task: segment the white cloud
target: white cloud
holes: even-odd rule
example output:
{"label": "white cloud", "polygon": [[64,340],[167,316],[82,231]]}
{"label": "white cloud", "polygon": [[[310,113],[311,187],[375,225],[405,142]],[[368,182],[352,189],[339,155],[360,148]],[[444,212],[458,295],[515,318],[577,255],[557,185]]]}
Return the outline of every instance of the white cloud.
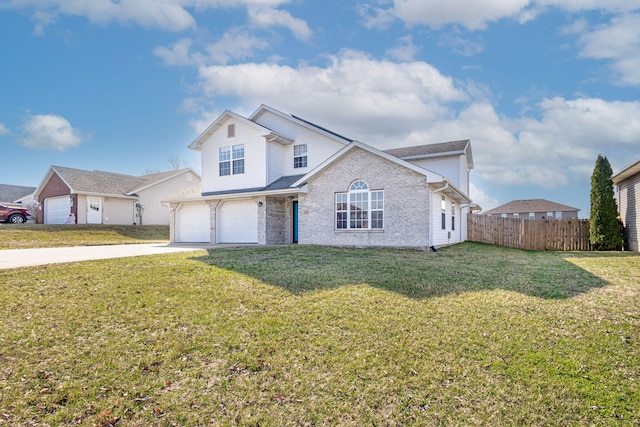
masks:
{"label": "white cloud", "polygon": [[268,43],[263,39],[256,37],[241,29],[232,29],[224,34],[223,38],[207,47],[206,50],[210,59],[215,63],[222,64],[227,64],[231,59],[238,60],[251,57],[256,49],[264,49],[268,47]]}
{"label": "white cloud", "polygon": [[451,0],[444,2],[437,0],[394,0],[393,14],[409,25],[423,24],[433,27],[439,27],[449,24],[459,24],[471,30],[484,29],[487,23],[508,17],[515,17],[529,5],[529,0],[479,0],[472,2],[465,0]]}
{"label": "white cloud", "polygon": [[5,135],[6,135],[10,132],[8,128],[2,123],[0,123],[0,136]]}
{"label": "white cloud", "polygon": [[490,104],[472,104],[460,112],[456,118],[435,123],[430,128],[413,134],[413,141],[426,140],[471,138],[476,168],[473,173],[485,182],[495,185],[528,185],[549,188],[559,188],[578,182],[588,182],[597,154],[601,153],[614,160],[637,157],[636,143],[640,138],[640,102],[610,102],[595,98],[567,100],[559,98],[545,100],[539,104],[539,118],[529,116],[517,119],[498,116]]}
{"label": "white cloud", "polygon": [[483,211],[486,211],[495,208],[501,204],[498,200],[490,196],[485,192],[472,183],[470,183],[469,194],[474,203],[479,205]]}
{"label": "white cloud", "polygon": [[595,10],[615,14],[632,12],[640,7],[638,0],[612,0],[605,2],[601,0],[478,0],[471,2],[467,0],[451,0],[444,2],[437,0],[393,0],[392,6],[364,6],[360,8],[368,27],[385,27],[395,18],[399,19],[409,26],[422,25],[437,28],[447,25],[460,25],[469,30],[481,30],[486,28],[488,24],[506,18],[516,19],[519,23],[523,24],[535,18],[550,8],[555,8],[574,13],[578,12]]}
{"label": "white cloud", "polygon": [[581,56],[589,58],[611,60],[611,68],[616,75],[619,83],[625,85],[640,85],[640,14],[629,14],[613,18],[609,24],[597,28],[592,31],[586,32],[580,37],[580,43],[582,47]]}
{"label": "white cloud", "polygon": [[322,123],[336,123],[335,118],[339,116],[340,129],[334,130],[352,135],[365,141],[384,141],[389,135],[398,138],[411,132],[416,123],[427,123],[450,115],[448,104],[467,101],[467,94],[450,78],[442,75],[432,66],[424,62],[396,63],[388,61],[377,61],[360,52],[345,50],[330,58],[326,67],[301,65],[296,68],[274,64],[242,64],[230,66],[200,67],[203,91],[210,97],[225,96],[239,97],[247,104],[255,106],[266,103],[275,107],[289,105],[294,112]]}
{"label": "white cloud", "polygon": [[196,53],[192,54],[191,52],[192,40],[184,38],[171,45],[169,48],[165,47],[156,47],[153,51],[154,55],[162,59],[166,65],[175,65],[179,66],[194,65],[202,64],[204,58],[200,54]]}
{"label": "white cloud", "polygon": [[438,42],[442,45],[450,47],[453,52],[465,56],[473,56],[481,53],[484,49],[484,44],[481,42],[475,41],[462,37],[461,33],[456,28],[441,35]]}
{"label": "white cloud", "polygon": [[396,46],[386,51],[386,54],[390,57],[400,61],[410,61],[414,60],[415,56],[419,50],[413,42],[412,36],[408,35],[400,38]]}
{"label": "white cloud", "polygon": [[71,126],[70,122],[63,117],[51,114],[45,115],[34,115],[28,116],[22,126],[24,137],[19,141],[24,147],[34,149],[64,151],[64,150],[78,146],[83,142],[91,139],[91,136],[78,129]]}
{"label": "white cloud", "polygon": [[276,26],[281,26],[290,30],[297,39],[306,41],[310,39],[313,33],[305,21],[294,17],[287,11],[276,9],[272,7],[258,6],[249,6],[248,11],[250,25],[259,28],[270,28]]}
{"label": "white cloud", "polygon": [[[70,0],[4,0],[0,6],[9,9],[36,9],[32,18],[36,21],[35,34],[42,34],[47,26],[54,22],[58,15],[82,16],[94,23],[105,24],[113,22],[130,23],[173,31],[181,31],[196,26],[196,20],[189,9],[199,10],[234,7],[252,7],[273,8],[289,2],[289,0],[92,0],[88,1]],[[292,17],[286,12],[274,10],[276,15],[280,14],[285,23],[280,22],[279,25],[285,25],[298,32],[297,36],[304,33],[304,22]]]}

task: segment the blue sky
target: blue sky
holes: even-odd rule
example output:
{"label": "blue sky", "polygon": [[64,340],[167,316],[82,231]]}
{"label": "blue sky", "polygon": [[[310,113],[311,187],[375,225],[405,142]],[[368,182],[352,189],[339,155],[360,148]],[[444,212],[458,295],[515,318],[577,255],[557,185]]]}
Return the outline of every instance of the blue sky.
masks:
{"label": "blue sky", "polygon": [[312,121],[351,138],[382,148],[471,139],[476,169],[471,171],[472,199],[487,209],[514,199],[544,198],[579,208],[581,217],[589,217],[590,178],[598,153],[607,156],[615,172],[640,157],[640,0],[368,0],[162,0],[0,0],[0,183],[37,186],[51,164],[92,170],[96,169],[135,175],[171,169],[174,163],[199,169],[199,157],[186,146],[226,108],[247,116],[263,103]]}

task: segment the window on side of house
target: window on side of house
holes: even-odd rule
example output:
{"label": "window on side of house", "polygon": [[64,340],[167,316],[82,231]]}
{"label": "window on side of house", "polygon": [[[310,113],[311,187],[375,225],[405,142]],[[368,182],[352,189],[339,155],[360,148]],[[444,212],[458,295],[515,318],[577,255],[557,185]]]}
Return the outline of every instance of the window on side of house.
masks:
{"label": "window on side of house", "polygon": [[519,218],[519,213],[515,212],[517,213],[513,213],[513,218],[517,218],[515,219]]}
{"label": "window on side of house", "polygon": [[455,205],[452,205],[451,208],[451,229],[452,231],[455,230]]}
{"label": "window on side of house", "polygon": [[293,152],[294,158],[294,168],[307,168],[307,144],[301,144],[299,145],[294,145],[293,148],[294,154]]}
{"label": "window on side of house", "polygon": [[227,127],[227,133],[228,133],[227,137],[229,138],[233,138],[236,136],[235,131],[235,124],[229,124]]}
{"label": "window on side of house", "polygon": [[233,174],[243,174],[245,170],[244,157],[244,144],[233,145],[232,150],[233,170]]}
{"label": "window on side of house", "polygon": [[547,218],[549,219],[553,219],[554,217],[554,212],[547,212]]}
{"label": "window on side of house", "polygon": [[358,180],[351,184],[348,192],[340,193],[336,193],[336,229],[341,230],[354,230],[383,229],[384,225],[384,192],[381,190],[375,190],[371,191],[368,186],[364,181]]}
{"label": "window on side of house", "polygon": [[224,147],[219,147],[219,176],[226,176],[231,174],[231,151],[229,146]]}
{"label": "window on side of house", "polygon": [[535,213],[533,212],[529,212],[529,219],[531,220],[535,219]]}
{"label": "window on side of house", "polygon": [[446,229],[446,200],[444,196],[442,196],[441,199],[441,229],[444,230]]}
{"label": "window on side of house", "polygon": [[563,215],[562,217],[562,211],[556,211],[555,215],[556,219],[562,219]]}

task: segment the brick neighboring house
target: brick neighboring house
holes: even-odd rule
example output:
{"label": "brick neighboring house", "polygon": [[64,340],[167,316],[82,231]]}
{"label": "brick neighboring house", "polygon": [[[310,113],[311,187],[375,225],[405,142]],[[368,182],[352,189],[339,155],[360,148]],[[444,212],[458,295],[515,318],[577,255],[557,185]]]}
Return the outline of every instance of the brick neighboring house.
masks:
{"label": "brick neighboring house", "polygon": [[38,223],[53,224],[76,223],[80,224],[147,225],[169,225],[169,206],[162,203],[163,199],[200,181],[199,175],[190,169],[183,169],[138,176],[134,176],[102,171],[90,171],[52,165],[33,195],[38,201]]}
{"label": "brick neighboring house", "polygon": [[188,146],[201,153],[202,180],[200,188],[193,188],[169,199],[172,214],[170,232],[171,242],[248,243],[266,245],[291,243],[354,246],[386,246],[427,248],[466,240],[466,216],[474,206],[469,196],[469,171],[474,167],[470,140],[457,141],[393,149],[384,151],[343,136],[296,116],[262,105],[248,119],[227,110]]}
{"label": "brick neighboring house", "polygon": [[617,200],[620,215],[626,230],[626,236],[629,250],[634,251],[639,251],[640,223],[640,204],[638,201],[640,198],[640,159],[612,175],[612,182],[618,187]]}
{"label": "brick neighboring house", "polygon": [[513,217],[525,219],[560,219],[577,218],[580,209],[543,199],[531,199],[527,200],[515,200],[502,205],[482,213],[482,214],[491,216],[492,215],[511,218]]}

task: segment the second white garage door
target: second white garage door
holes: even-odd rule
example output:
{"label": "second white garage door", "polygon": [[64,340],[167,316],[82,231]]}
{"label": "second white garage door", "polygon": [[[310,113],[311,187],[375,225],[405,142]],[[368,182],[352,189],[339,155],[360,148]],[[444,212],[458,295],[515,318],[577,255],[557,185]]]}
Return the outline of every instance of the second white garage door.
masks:
{"label": "second white garage door", "polygon": [[71,211],[71,205],[70,198],[67,194],[67,196],[47,198],[45,199],[44,208],[45,212],[44,219],[45,219],[44,224],[64,224],[67,220]]}
{"label": "second white garage door", "polygon": [[210,243],[210,212],[209,205],[203,202],[197,203],[184,203],[176,212],[176,234],[175,238],[176,242],[189,243]]}
{"label": "second white garage door", "polygon": [[257,224],[258,220],[257,215],[257,204],[253,201],[227,201],[219,208],[218,217],[218,243],[257,243],[258,228]]}

